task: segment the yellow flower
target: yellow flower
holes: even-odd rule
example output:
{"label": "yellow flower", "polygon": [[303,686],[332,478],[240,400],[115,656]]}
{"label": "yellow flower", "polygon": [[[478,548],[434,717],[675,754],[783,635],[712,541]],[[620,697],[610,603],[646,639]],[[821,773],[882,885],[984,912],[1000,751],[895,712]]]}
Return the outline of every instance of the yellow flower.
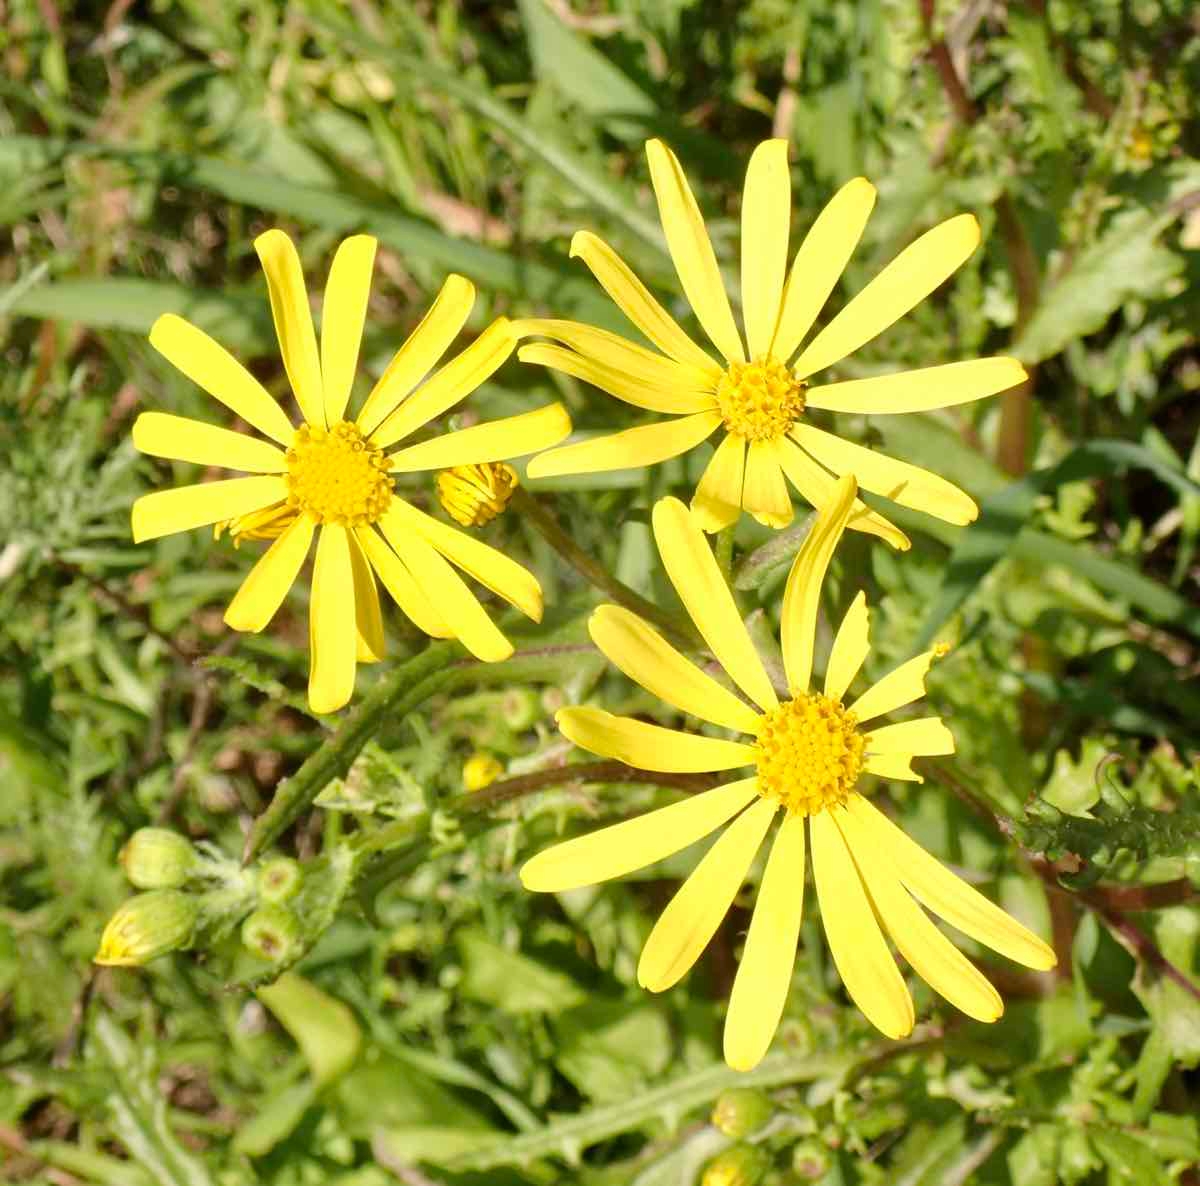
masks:
{"label": "yellow flower", "polygon": [[561,404],[426,439],[391,453],[384,452],[457,404],[488,378],[509,356],[516,342],[508,322],[500,318],[454,359],[426,378],[462,328],[474,303],[474,287],[461,276],[450,275],[429,312],[396,354],[352,421],[346,418],[368,301],[376,244],[371,236],[353,236],[340,244],[328,276],[319,348],[298,253],[284,232],[272,229],[254,241],[266,278],[282,358],[302,419],[297,428],[263,386],[214,340],[182,318],[166,314],[151,328],[150,343],[182,372],[269,440],[164,413],[143,413],[133,427],[134,445],[147,454],[255,474],[145,495],[133,505],[132,530],[138,542],[209,524],[228,527],[239,538],[274,540],[250,572],[225,613],[232,628],[257,633],[268,624],[296,579],[317,534],[310,611],[310,703],[315,711],[334,711],[352,696],[357,661],[376,661],[385,649],[376,579],[420,630],[434,637],[456,637],[479,659],[495,662],[513,650],[448,560],[536,621],[542,617],[542,593],[535,576],[500,552],[413,507],[393,491],[392,475],[484,464],[533,452],[565,438],[571,425]]}
{"label": "yellow flower", "polygon": [[[691,340],[609,245],[590,232],[576,233],[571,248],[658,353],[611,333],[571,321],[529,320],[514,324],[520,336],[543,335],[558,344],[525,344],[518,356],[585,380],[631,405],[673,417],[543,453],[527,467],[532,478],[655,464],[690,450],[723,426],[725,431],[690,504],[705,531],[714,532],[737,520],[742,507],[767,526],[786,527],[793,515],[786,477],[816,509],[830,502],[835,477],[853,472],[863,489],[958,525],[973,521],[979,510],[969,495],[935,474],[850,442],[810,424],[805,411],[884,414],[921,411],[961,404],[1008,389],[1026,378],[1021,364],[1010,358],[986,358],[863,379],[812,386],[812,378],[874,338],[927,297],[967,259],[979,243],[979,225],[971,215],[956,216],[931,229],[905,249],[800,350],[858,242],[875,201],[875,188],[862,177],[849,182],[833,197],[805,236],[785,278],[790,224],[790,183],[786,140],[767,140],[752,154],[742,202],[741,279],[745,339],[738,330],[701,214],[676,156],[657,139],[647,142],[650,173],[667,242],[684,293],[722,362]],[[848,525],[905,548],[908,540],[896,527],[858,502]]]}
{"label": "yellow flower", "polygon": [[485,525],[505,510],[518,484],[518,475],[512,467],[504,463],[488,463],[453,467],[438,474],[436,482],[440,502],[448,514],[457,522],[466,527],[476,527]]}
{"label": "yellow flower", "polygon": [[470,793],[483,789],[498,779],[504,772],[504,767],[496,757],[486,752],[476,752],[464,764],[462,772],[463,787]]}
{"label": "yellow flower", "polygon": [[711,651],[745,698],[738,697],[687,660],[639,617],[613,605],[600,606],[589,623],[592,640],[629,677],[682,712],[748,736],[748,741],[689,734],[586,707],[559,710],[559,727],[571,741],[597,754],[653,771],[704,772],[754,767],[754,774],[554,847],[530,859],[520,873],[530,890],[558,892],[619,877],[673,854],[728,824],[661,915],[640,955],[638,981],[653,992],[668,989],[687,973],[708,943],[741,887],[774,819],[783,817],[771,848],[730,1001],[724,1035],[725,1058],[735,1069],[750,1069],[763,1057],[776,1030],[788,992],[801,920],[806,846],[810,845],[818,900],[832,955],[848,993],[869,1020],[890,1038],[905,1037],[915,1024],[912,998],[887,946],[885,931],[912,968],[946,999],[977,1020],[995,1021],[1004,1007],[995,989],[931,922],[921,905],[980,942],[1029,967],[1045,969],[1056,962],[1052,949],[923,851],[856,789],[861,774],[920,781],[910,766],[913,756],[951,753],[954,740],[940,718],[929,716],[878,726],[878,717],[920,699],[936,649],[909,660],[847,704],[843,699],[869,651],[866,599],[858,594],[836,633],[821,692],[810,688],[819,593],[830,557],[852,513],[857,484],[850,476],[838,480],[832,499],[819,515],[789,575],[783,602],[781,640],[788,694],[780,700],[751,642],[696,518],[676,499],[662,499],[653,510],[654,532],[667,574]]}

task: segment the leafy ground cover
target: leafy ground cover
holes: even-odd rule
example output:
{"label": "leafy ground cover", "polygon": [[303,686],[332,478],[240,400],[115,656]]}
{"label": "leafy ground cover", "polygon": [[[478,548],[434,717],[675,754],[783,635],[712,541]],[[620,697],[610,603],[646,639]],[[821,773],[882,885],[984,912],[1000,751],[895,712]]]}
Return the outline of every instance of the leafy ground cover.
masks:
{"label": "leafy ground cover", "polygon": [[[1187,0],[1009,5],[687,0],[495,5],[375,0],[94,5],[11,0],[5,12],[0,110],[0,328],[0,1180],[133,1186],[261,1183],[703,1185],[1200,1182],[1199,566],[1200,27]],[[846,999],[809,905],[789,1004],[771,1055],[745,1075],[721,1063],[720,1028],[754,897],[749,884],[692,976],[659,997],[636,985],[641,943],[695,856],[686,854],[599,889],[529,895],[515,870],[553,840],[669,802],[694,783],[647,782],[575,750],[554,728],[557,708],[583,702],[673,725],[680,720],[608,666],[587,641],[596,567],[676,615],[648,528],[654,500],[695,486],[702,456],[651,469],[534,481],[480,536],[521,561],[541,580],[548,610],[540,628],[490,602],[517,653],[486,666],[388,616],[389,660],[363,671],[349,710],[319,718],[307,705],[307,607],[303,581],[266,633],[234,636],[221,616],[258,549],[199,531],[134,546],[128,512],[139,494],[215,474],[138,455],[128,439],[135,415],[150,408],[213,420],[213,405],[146,342],[160,313],[182,313],[233,350],[276,395],[287,391],[252,239],[276,225],[295,238],[314,289],[344,235],[365,230],[380,240],[362,367],[375,378],[453,270],[479,288],[468,337],[497,317],[560,316],[627,328],[567,248],[577,228],[601,233],[666,300],[678,289],[650,198],[643,141],[671,141],[699,192],[722,263],[734,264],[742,175],[753,147],[772,134],[790,139],[795,229],[807,227],[838,185],[861,173],[878,185],[879,203],[834,308],[925,228],[965,210],[980,217],[984,243],[953,281],[843,366],[841,379],[989,354],[1015,354],[1031,372],[1025,388],[946,412],[838,420],[844,435],[946,475],[982,504],[969,529],[898,510],[914,547],[901,556],[861,535],[846,540],[833,563],[821,643],[861,586],[874,606],[872,678],[938,639],[953,646],[929,677],[929,703],[952,725],[958,754],[922,762],[923,784],[881,783],[877,798],[910,834],[1054,944],[1059,968],[1030,974],[965,945],[1005,996],[1006,1016],[992,1027],[968,1021],[912,978],[920,1024],[908,1040],[887,1042]],[[193,941],[137,970],[92,965],[104,924],[132,894],[129,837],[151,825],[185,838],[186,884],[167,904]],[[633,413],[583,383],[512,359],[471,401],[489,419],[562,398],[580,432],[633,423]],[[786,568],[809,522],[775,535],[744,516],[732,541],[732,579],[757,640],[775,638]]]}

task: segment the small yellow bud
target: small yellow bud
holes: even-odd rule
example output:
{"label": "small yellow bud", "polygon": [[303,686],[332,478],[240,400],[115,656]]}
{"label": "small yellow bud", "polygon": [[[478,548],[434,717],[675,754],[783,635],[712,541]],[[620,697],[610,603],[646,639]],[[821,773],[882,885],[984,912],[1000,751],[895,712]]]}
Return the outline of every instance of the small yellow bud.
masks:
{"label": "small yellow bud", "polygon": [[124,845],[118,858],[130,883],[140,889],[173,889],[183,885],[198,864],[197,854],[190,841],[183,836],[168,829],[149,827],[137,830]]}
{"label": "small yellow bud", "polygon": [[140,894],[124,902],[109,920],[103,932],[98,950],[92,961],[107,966],[140,966],[162,955],[188,945],[199,916],[199,907],[194,899],[173,889],[159,889]]}
{"label": "small yellow bud", "polygon": [[736,1138],[747,1136],[762,1126],[773,1114],[773,1106],[768,1096],[761,1091],[751,1088],[734,1088],[722,1092],[715,1103],[710,1122],[724,1135]]}
{"label": "small yellow bud", "polygon": [[478,791],[492,783],[504,773],[504,766],[491,754],[480,752],[471,756],[464,765],[462,773],[462,781],[465,789],[470,792]]}
{"label": "small yellow bud", "polygon": [[441,471],[436,481],[439,498],[443,507],[455,521],[466,527],[477,527],[485,525],[504,511],[518,483],[517,472],[510,466],[500,461],[456,467]]}
{"label": "small yellow bud", "polygon": [[701,1178],[701,1186],[756,1186],[768,1167],[768,1156],[757,1147],[740,1143],[731,1146],[715,1157],[706,1168]]}

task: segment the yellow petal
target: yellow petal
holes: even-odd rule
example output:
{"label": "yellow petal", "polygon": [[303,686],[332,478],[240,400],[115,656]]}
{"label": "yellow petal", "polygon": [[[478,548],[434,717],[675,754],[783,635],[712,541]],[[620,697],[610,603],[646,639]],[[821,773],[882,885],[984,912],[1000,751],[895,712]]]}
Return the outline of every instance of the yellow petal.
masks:
{"label": "yellow petal", "polygon": [[884,939],[861,879],[835,821],[828,810],[809,818],[814,877],[823,923],[834,961],[849,996],[872,1024],[889,1038],[900,1039],[911,1033],[915,1019],[911,998]]}
{"label": "yellow petal", "polygon": [[728,826],[674,896],[652,930],[642,951],[637,972],[639,985],[658,993],[671,987],[689,971],[710,940],[729,909],[750,868],[778,806],[774,800],[759,799]]}
{"label": "yellow petal", "polygon": [[710,240],[703,219],[679,162],[672,151],[660,140],[649,140],[646,147],[651,177],[668,246],[683,289],[702,327],[727,362],[744,362],[745,356]]}
{"label": "yellow petal", "polygon": [[923,783],[924,779],[911,768],[912,755],[899,754],[869,755],[864,759],[862,768],[864,772],[886,779],[908,781]]}
{"label": "yellow petal", "polygon": [[1004,391],[1024,381],[1028,377],[1024,367],[1013,358],[993,357],[963,361],[932,367],[812,387],[806,392],[806,402],[809,407],[838,412],[874,414],[897,414],[924,411],[959,405]]}
{"label": "yellow petal", "polygon": [[738,611],[736,604],[699,525],[685,506],[675,498],[663,498],[655,504],[652,514],[654,535],[668,576],[694,623],[722,667],[739,688],[766,712],[778,706],[778,699]]}
{"label": "yellow petal", "polygon": [[700,365],[663,356],[610,331],[573,321],[553,319],[523,319],[512,323],[514,334],[519,338],[535,335],[549,337],[590,359],[627,375],[638,376],[652,386],[687,392],[711,392],[721,377],[721,369],[705,357]]}
{"label": "yellow petal", "polygon": [[979,224],[972,215],[960,215],[945,221],[927,232],[906,248],[833,318],[796,360],[794,367],[796,378],[803,379],[835,363],[872,339],[902,317],[942,284],[974,251],[980,240]]}
{"label": "yellow petal", "polygon": [[297,516],[259,559],[243,581],[224,615],[225,623],[235,630],[255,633],[264,629],[274,616],[297,577],[308,553],[315,525],[314,520],[304,513]]}
{"label": "yellow petal", "polygon": [[302,267],[294,244],[282,230],[272,229],[259,236],[253,243],[266,277],[271,308],[282,359],[295,397],[305,421],[314,426],[325,426],[320,360]]}
{"label": "yellow petal", "polygon": [[558,710],[556,718],[561,733],[578,746],[603,757],[613,758],[642,769],[663,772],[692,773],[727,770],[755,764],[757,751],[749,744],[682,732],[589,707],[571,707]]}
{"label": "yellow petal", "polygon": [[581,258],[612,300],[630,320],[654,345],[676,361],[709,373],[714,379],[719,378],[722,370],[701,347],[694,343],[611,247],[591,232],[579,231],[573,237],[570,252],[571,258]]}
{"label": "yellow petal", "polygon": [[802,915],[805,873],[805,818],[799,815],[787,815],[775,838],[763,877],[729,1003],[724,1032],[724,1054],[727,1063],[735,1070],[746,1071],[753,1069],[765,1055],[779,1023],[790,987]]}
{"label": "yellow petal", "polygon": [[483,585],[535,621],[541,621],[543,609],[542,591],[536,577],[521,565],[493,547],[459,529],[435,519],[398,498],[393,499],[380,525],[391,540],[396,534],[420,535],[440,553]]}
{"label": "yellow petal", "polygon": [[370,435],[371,442],[380,448],[386,448],[407,436],[435,417],[447,411],[480,386],[507,360],[515,345],[506,318],[498,318],[474,342],[431,377],[406,399]]}
{"label": "yellow petal", "polygon": [[872,755],[898,754],[908,756],[926,756],[952,754],[955,748],[953,736],[940,717],[925,717],[885,726],[871,732],[867,744],[867,752]]}
{"label": "yellow petal", "polygon": [[540,453],[528,463],[527,473],[530,478],[597,472],[653,465],[686,452],[708,437],[721,422],[720,414],[714,411],[665,420],[628,429],[614,434],[596,437]]}
{"label": "yellow petal", "polygon": [[755,358],[769,353],[779,318],[790,231],[791,191],[787,140],[773,139],[759,144],[752,156],[746,173],[741,218],[741,282],[743,310],[749,356]]}
{"label": "yellow petal", "polygon": [[819,511],[792,565],[786,584],[781,613],[781,647],[790,691],[794,696],[807,693],[811,677],[816,626],[822,583],[831,558],[852,511],[856,489],[853,477],[849,476],[837,482],[832,501]]}
{"label": "yellow petal", "polygon": [[357,646],[356,603],[350,547],[347,528],[332,524],[323,524],[319,534],[314,564],[310,608],[310,635],[311,657],[308,697],[310,707],[317,713],[332,712],[344,706],[354,694]]}
{"label": "yellow petal", "polygon": [[617,668],[652,694],[682,711],[712,723],[743,733],[754,734],[758,726],[758,714],[683,656],[642,619],[624,608],[608,604],[599,607],[590,618],[589,631],[594,642]]}
{"label": "yellow petal", "polygon": [[862,796],[851,795],[845,808],[872,829],[880,845],[890,856],[892,866],[901,881],[922,904],[968,936],[1027,967],[1044,970],[1054,967],[1057,961],[1054,952],[1048,945],[977,891],[948,870]]}
{"label": "yellow petal", "polygon": [[197,327],[173,314],[165,314],[156,320],[149,334],[150,344],[178,370],[248,423],[270,438],[285,446],[290,445],[294,435],[294,427],[276,401],[257,380],[220,345]]}
{"label": "yellow petal", "polygon": [[[506,659],[513,653],[512,645],[490,618],[478,600],[440,552],[420,532],[408,530],[403,520],[389,512],[378,523],[386,538],[453,634],[475,657],[488,663]],[[392,508],[402,504],[393,499]]]}
{"label": "yellow petal", "polygon": [[860,591],[855,597],[843,619],[835,637],[827,666],[823,690],[825,696],[841,701],[869,652],[869,615],[864,592]]}
{"label": "yellow petal", "polygon": [[972,498],[955,485],[931,472],[848,441],[809,425],[795,424],[791,430],[793,438],[823,466],[838,475],[853,473],[861,488],[949,522],[962,525],[972,522],[978,515],[978,507]]}
{"label": "yellow petal", "polygon": [[[784,437],[777,442],[777,457],[784,472],[810,505],[817,508],[828,504],[834,496],[836,479],[823,469],[791,440]],[[847,528],[877,536],[903,552],[911,546],[908,537],[884,517],[871,510],[860,500],[856,499]]]}
{"label": "yellow petal", "polygon": [[385,656],[386,646],[380,604],[371,568],[357,541],[357,532],[351,531],[347,534],[350,550],[355,598],[357,634],[357,658],[359,662],[370,663],[379,661]]}
{"label": "yellow petal", "polygon": [[392,473],[408,473],[506,460],[542,450],[563,440],[571,431],[571,422],[563,404],[553,403],[535,410],[439,435],[429,440],[400,450],[390,457]]}
{"label": "yellow petal", "polygon": [[943,648],[936,647],[905,662],[877,682],[850,706],[861,724],[909,704],[925,695],[925,678],[934,660],[943,653]]}
{"label": "yellow petal", "polygon": [[368,436],[427,375],[460,332],[474,304],[475,288],[470,281],[457,274],[450,274],[429,311],[399,349],[365,401],[357,419],[360,430]]}
{"label": "yellow petal", "polygon": [[368,302],[377,243],[373,236],[355,235],[343,241],[335,254],[325,288],[320,345],[325,417],[330,426],[343,420],[355,376]]}
{"label": "yellow petal", "polygon": [[858,243],[875,204],[876,190],[865,178],[858,177],[844,184],[819,214],[797,251],[784,292],[782,309],[771,352],[777,358],[786,362],[797,349],[811,328],[840,278]]}
{"label": "yellow petal", "polygon": [[404,614],[425,634],[438,638],[450,638],[454,636],[444,619],[438,613],[410,571],[372,527],[366,526],[355,529],[355,537],[379,579]]}
{"label": "yellow petal", "polygon": [[793,517],[792,503],[778,457],[779,453],[776,441],[757,440],[750,442],[742,497],[745,510],[764,526],[782,528],[789,525]]}
{"label": "yellow petal", "polygon": [[839,807],[833,814],[868,892],[876,914],[899,951],[917,974],[946,999],[969,1016],[982,1022],[994,1022],[1003,1014],[1003,1003],[999,994],[986,978],[937,928],[904,889],[894,871],[889,854],[878,843],[872,831],[850,812]]}
{"label": "yellow petal", "polygon": [[157,492],[140,497],[133,504],[131,517],[133,538],[136,543],[251,513],[287,499],[287,486],[281,478],[274,476],[256,476],[210,482]]}
{"label": "yellow petal", "polygon": [[554,846],[528,860],[519,871],[523,887],[534,892],[561,892],[621,877],[670,856],[712,833],[756,797],[756,779],[748,778],[689,797],[668,806]]}
{"label": "yellow petal", "polygon": [[690,504],[693,515],[704,532],[715,533],[737,521],[741,514],[742,492],[746,450],[744,438],[726,433],[711,457],[697,486]]}
{"label": "yellow petal", "polygon": [[282,473],[288,468],[284,452],[273,445],[242,433],[213,426],[200,421],[159,412],[144,412],[139,415],[133,426],[132,437],[134,447],[145,454],[209,466],[215,466],[255,473]]}
{"label": "yellow petal", "polygon": [[[674,415],[683,415],[714,409],[717,401],[711,391],[680,384],[677,376],[672,376],[669,384],[662,384],[653,375],[651,368],[640,371],[619,369],[609,363],[560,346],[543,343],[522,345],[518,352],[519,359],[523,362],[545,366],[573,376],[591,384],[633,406]],[[666,360],[658,359],[669,366],[676,365]]]}

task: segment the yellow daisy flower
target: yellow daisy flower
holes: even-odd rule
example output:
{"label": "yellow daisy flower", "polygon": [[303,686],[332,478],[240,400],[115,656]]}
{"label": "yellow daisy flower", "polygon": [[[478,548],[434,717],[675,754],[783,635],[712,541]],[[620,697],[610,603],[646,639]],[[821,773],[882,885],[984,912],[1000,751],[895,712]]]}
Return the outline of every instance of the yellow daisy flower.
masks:
{"label": "yellow daisy flower", "polygon": [[444,434],[386,452],[469,395],[507,359],[517,342],[506,320],[495,321],[476,341],[434,373],[429,373],[461,330],[474,303],[474,286],[461,276],[450,275],[427,315],[397,352],[353,421],[346,418],[368,301],[377,241],[363,234],[344,240],[328,275],[319,348],[299,257],[289,237],[273,229],[254,241],[266,278],[282,358],[302,419],[296,427],[265,388],[212,338],[179,316],[163,315],[152,328],[149,341],[168,361],[269,440],[160,412],[142,413],[133,427],[133,444],[145,454],[254,474],[148,494],[132,506],[132,531],[137,543],[208,524],[227,526],[239,537],[274,540],[247,576],[224,615],[233,629],[258,633],[269,623],[298,575],[317,535],[310,607],[310,706],[319,713],[341,708],[352,696],[357,661],[376,661],[385,651],[377,579],[409,618],[431,637],[457,637],[472,654],[487,662],[506,658],[513,649],[449,561],[536,621],[542,617],[542,593],[535,576],[507,556],[416,508],[394,493],[392,475],[484,464],[534,452],[565,438],[571,427],[562,404]]}
{"label": "yellow daisy flower", "polygon": [[[667,242],[684,293],[721,361],[691,340],[609,245],[588,231],[575,234],[570,254],[580,257],[621,310],[659,352],[599,329],[571,321],[533,319],[515,323],[520,336],[542,335],[556,342],[523,345],[518,356],[585,380],[631,405],[673,417],[543,453],[527,467],[532,478],[655,464],[690,450],[722,427],[725,431],[694,494],[691,506],[705,532],[715,532],[737,520],[742,507],[765,525],[783,528],[793,516],[786,478],[817,509],[831,500],[835,478],[853,471],[863,489],[958,525],[973,521],[979,509],[966,493],[939,476],[828,433],[807,421],[806,410],[879,414],[923,411],[965,403],[1008,389],[1027,377],[1020,363],[1011,358],[986,358],[864,379],[813,385],[812,378],[883,332],[942,284],[973,253],[981,236],[976,218],[964,214],[940,223],[906,248],[801,349],[859,240],[875,201],[876,189],[862,177],[846,183],[822,211],[801,243],[786,277],[790,216],[790,180],[786,140],[767,140],[754,151],[747,172],[742,206],[741,283],[745,338],[739,334],[702,216],[677,158],[660,140],[647,142],[650,173]],[[896,527],[858,502],[849,524],[905,549],[909,541]]]}
{"label": "yellow daisy flower", "polygon": [[586,707],[565,708],[556,717],[563,734],[588,751],[652,771],[705,772],[754,767],[754,774],[554,847],[528,860],[519,874],[528,890],[559,892],[616,878],[663,859],[727,825],[659,918],[642,951],[637,978],[650,991],[664,991],[686,974],[706,947],[741,887],[774,819],[783,816],[766,863],[730,1002],[724,1032],[725,1058],[734,1069],[751,1069],[763,1057],[776,1030],[789,988],[802,914],[806,846],[811,846],[814,880],[833,959],[850,996],[870,1021],[892,1039],[906,1036],[915,1024],[912,999],[885,940],[885,932],[915,971],[956,1007],[980,1021],[995,1021],[1004,1007],[995,989],[930,920],[921,905],[971,937],[1030,968],[1050,968],[1056,957],[1046,944],[927,854],[856,789],[862,774],[919,781],[910,764],[914,756],[952,753],[954,739],[939,717],[928,716],[880,726],[877,718],[921,698],[934,650],[907,661],[847,704],[844,697],[869,651],[867,607],[862,593],[853,601],[835,636],[821,692],[811,690],[815,630],[823,573],[854,508],[856,482],[842,477],[806,540],[786,584],[780,641],[789,691],[781,700],[760,661],[695,516],[678,499],[661,499],[652,512],[654,532],[667,574],[713,654],[746,700],[694,666],[639,617],[612,604],[599,607],[589,623],[592,638],[609,659],[640,685],[682,712],[748,736],[748,741],[689,734]]}

